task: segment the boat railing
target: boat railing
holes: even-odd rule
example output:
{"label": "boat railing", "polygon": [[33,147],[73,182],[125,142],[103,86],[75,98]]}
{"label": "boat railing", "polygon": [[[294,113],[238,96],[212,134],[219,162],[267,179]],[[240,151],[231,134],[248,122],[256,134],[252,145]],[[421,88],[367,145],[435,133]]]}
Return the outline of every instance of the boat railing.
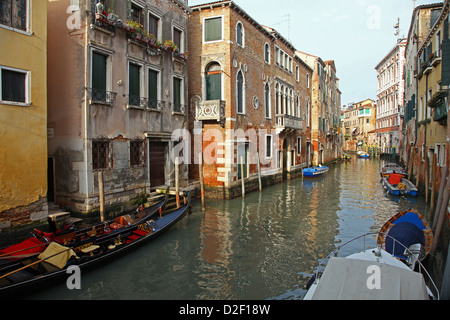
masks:
{"label": "boat railing", "polygon": [[[363,240],[363,251],[370,248],[366,243],[366,239],[371,236],[377,236],[378,233],[371,232],[359,236],[352,239],[344,243],[331,252],[323,259],[319,263],[314,273],[315,281],[319,280],[321,272],[321,267],[325,267],[328,261],[332,256],[337,257],[341,249],[358,240],[362,238]],[[434,289],[435,293],[435,298],[439,301],[439,291],[431,276],[425,267],[420,260],[417,260],[418,265],[419,273],[425,274],[427,278],[432,285]],[[402,244],[402,243],[391,236],[387,234],[387,237],[392,238],[394,245],[394,249],[396,243],[402,247],[403,247],[405,251],[405,255],[412,257],[415,253],[412,252],[411,249]],[[378,244],[375,248],[382,249]],[[412,269],[414,271],[415,264],[413,264]]]}

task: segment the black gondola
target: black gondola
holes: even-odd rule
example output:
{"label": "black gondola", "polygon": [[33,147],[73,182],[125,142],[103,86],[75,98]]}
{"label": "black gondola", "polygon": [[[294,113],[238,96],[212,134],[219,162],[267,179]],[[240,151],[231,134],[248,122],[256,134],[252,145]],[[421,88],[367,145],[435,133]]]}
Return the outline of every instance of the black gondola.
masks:
{"label": "black gondola", "polygon": [[[86,246],[75,253],[76,248],[61,246],[55,242],[51,242],[45,251],[38,256],[23,260],[13,261],[8,264],[3,266],[0,271],[0,298],[12,298],[19,294],[23,295],[31,291],[54,283],[68,277],[67,269],[73,265],[83,270],[131,250],[158,236],[168,230],[185,216],[189,209],[191,201],[191,193],[189,193],[185,205],[169,212],[164,212],[155,217],[142,220],[140,224],[121,229],[115,233],[113,237],[98,238],[96,243]],[[65,260],[60,258],[67,258],[62,267],[57,266],[62,262],[54,260]]]}

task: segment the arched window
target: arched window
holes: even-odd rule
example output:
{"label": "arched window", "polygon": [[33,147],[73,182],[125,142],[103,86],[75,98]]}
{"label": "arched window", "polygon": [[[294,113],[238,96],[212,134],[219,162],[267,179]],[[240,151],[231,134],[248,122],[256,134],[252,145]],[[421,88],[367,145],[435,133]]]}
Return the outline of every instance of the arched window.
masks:
{"label": "arched window", "polygon": [[244,47],[244,31],[243,26],[241,22],[238,22],[236,28],[236,43],[240,46]]}
{"label": "arched window", "polygon": [[265,45],[264,56],[264,58],[266,63],[270,63],[270,46],[267,42]]}
{"label": "arched window", "polygon": [[265,117],[267,118],[271,118],[271,111],[270,94],[270,90],[269,85],[270,84],[266,83],[265,88]]}
{"label": "arched window", "polygon": [[276,113],[277,115],[281,114],[280,106],[281,96],[279,84],[277,82],[275,90],[276,100]]}
{"label": "arched window", "polygon": [[207,66],[205,78],[206,78],[206,100],[222,100],[222,73],[220,64],[216,62],[212,62]]}
{"label": "arched window", "polygon": [[243,71],[239,71],[237,75],[237,113],[245,114],[244,97],[245,92],[244,85],[244,78],[242,72]]}

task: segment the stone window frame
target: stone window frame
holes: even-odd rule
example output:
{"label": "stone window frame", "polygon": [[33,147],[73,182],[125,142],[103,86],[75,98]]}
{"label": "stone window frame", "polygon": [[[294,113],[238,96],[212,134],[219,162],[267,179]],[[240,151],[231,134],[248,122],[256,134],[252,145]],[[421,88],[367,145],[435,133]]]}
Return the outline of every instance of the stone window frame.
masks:
{"label": "stone window frame", "polygon": [[[224,15],[216,15],[218,16],[207,17],[203,18],[202,31],[202,42],[208,44],[222,42],[224,41],[224,23],[225,19]],[[221,39],[217,40],[213,40],[209,41],[206,40],[206,21],[208,20],[217,19],[220,18],[221,20]]]}
{"label": "stone window frame", "polygon": [[[246,41],[245,33],[245,29],[243,23],[240,21],[239,20],[236,24],[236,44],[240,47],[245,48],[245,39]],[[239,37],[238,39],[239,34],[239,30],[238,27],[241,26],[240,32],[241,36],[241,43],[239,43]]]}

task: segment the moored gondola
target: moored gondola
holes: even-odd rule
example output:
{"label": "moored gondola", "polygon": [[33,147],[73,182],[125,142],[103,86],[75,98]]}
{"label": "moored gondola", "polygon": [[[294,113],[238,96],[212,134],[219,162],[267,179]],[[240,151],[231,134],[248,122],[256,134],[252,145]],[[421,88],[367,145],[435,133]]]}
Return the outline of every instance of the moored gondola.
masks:
{"label": "moored gondola", "polygon": [[22,295],[45,286],[58,282],[69,276],[67,272],[69,267],[77,268],[83,270],[125,253],[153,239],[168,230],[184,217],[188,213],[191,202],[191,195],[190,191],[182,207],[167,212],[163,212],[151,218],[141,220],[139,224],[120,229],[113,237],[97,238],[95,243],[84,244],[80,247],[67,247],[52,241],[40,255],[16,261],[12,261],[8,264],[2,266],[0,270],[0,298],[10,298],[18,294]]}

